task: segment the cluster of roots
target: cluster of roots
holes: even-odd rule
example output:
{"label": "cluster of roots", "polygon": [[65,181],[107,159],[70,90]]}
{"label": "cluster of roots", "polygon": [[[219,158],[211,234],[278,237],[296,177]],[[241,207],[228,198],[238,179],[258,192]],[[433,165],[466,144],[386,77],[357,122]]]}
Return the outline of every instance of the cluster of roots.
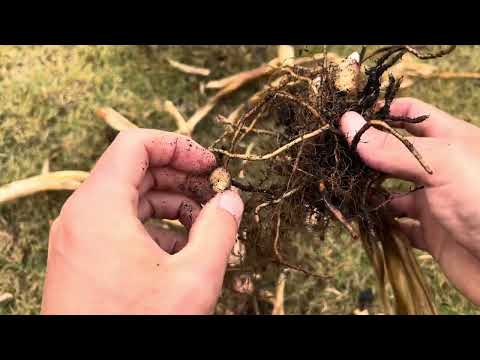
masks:
{"label": "cluster of roots", "polygon": [[[385,290],[389,282],[396,298],[395,309],[398,314],[432,314],[435,310],[409,243],[392,226],[395,220],[386,206],[393,196],[382,186],[384,176],[363,163],[356,152],[356,147],[367,128],[373,127],[390,133],[405,145],[405,151],[410,151],[428,173],[432,171],[410,142],[392,127],[394,123],[403,122],[418,123],[425,120],[427,115],[416,118],[396,117],[390,115],[390,105],[397,94],[401,80],[390,75],[388,87],[381,89],[381,77],[408,52],[422,59],[436,58],[452,51],[453,47],[444,48],[434,53],[428,53],[425,48],[410,46],[388,46],[367,54],[363,47],[355,60],[348,58],[342,63],[328,61],[326,55],[299,66],[283,66],[272,75],[268,86],[254,104],[236,121],[232,123],[220,118],[225,128],[223,135],[210,147],[233,178],[231,183],[247,194],[245,215],[239,234],[239,241],[247,247],[243,265],[254,264],[257,268],[263,264],[274,263],[315,276],[320,276],[287,258],[290,235],[308,226],[321,233],[334,222],[341,223],[352,237],[361,241],[373,265],[379,281],[379,294],[388,313],[389,307]],[[349,110],[359,113],[368,121],[349,145],[339,129],[340,118]],[[378,107],[379,100],[384,100],[383,106]]]}

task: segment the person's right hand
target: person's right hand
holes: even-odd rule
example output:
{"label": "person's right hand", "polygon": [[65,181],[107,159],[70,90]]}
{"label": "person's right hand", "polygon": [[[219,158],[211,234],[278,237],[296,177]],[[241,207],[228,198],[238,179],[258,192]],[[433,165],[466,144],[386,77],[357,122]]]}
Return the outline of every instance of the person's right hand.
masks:
{"label": "person's right hand", "polygon": [[[398,225],[415,247],[429,252],[436,260],[451,282],[475,304],[480,305],[480,129],[466,122],[460,120],[432,106],[412,98],[403,98],[395,100],[391,107],[391,114],[397,116],[417,117],[423,115],[431,115],[428,119],[419,124],[395,123],[396,127],[403,127],[414,136],[408,138],[433,170],[433,174],[428,174],[403,144],[390,134],[371,128],[363,134],[357,148],[359,155],[367,165],[390,176],[414,182],[418,185],[425,185],[422,189],[394,199],[390,204],[394,215],[407,221],[399,221]],[[358,130],[366,123],[358,113],[348,112],[341,118],[341,129],[350,143]]]}

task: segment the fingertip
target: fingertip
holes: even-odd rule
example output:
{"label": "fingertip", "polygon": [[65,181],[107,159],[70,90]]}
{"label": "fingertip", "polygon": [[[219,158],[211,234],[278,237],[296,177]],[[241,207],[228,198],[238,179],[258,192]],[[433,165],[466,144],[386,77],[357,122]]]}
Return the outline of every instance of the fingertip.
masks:
{"label": "fingertip", "polygon": [[215,206],[227,212],[233,216],[238,227],[241,221],[244,209],[244,205],[242,200],[240,196],[237,191],[233,190],[227,190],[218,194],[209,202],[209,206]]}
{"label": "fingertip", "polygon": [[219,193],[206,204],[195,221],[190,231],[189,238],[189,242],[183,252],[184,255],[194,257],[196,261],[201,267],[210,269],[211,273],[222,274],[225,268],[228,258],[235,243],[239,226],[243,212],[244,205],[239,195],[232,190],[228,190],[221,193]]}
{"label": "fingertip", "polygon": [[207,172],[211,171],[216,168],[217,164],[217,162],[216,158],[214,154],[208,150],[202,147],[202,156],[201,154],[202,168]]}
{"label": "fingertip", "polygon": [[216,167],[216,159],[215,155],[192,139],[187,137],[182,137],[180,142],[177,143],[177,149],[183,156],[177,159],[177,164],[180,169],[191,173],[204,174],[209,172]]}
{"label": "fingertip", "polygon": [[349,111],[343,115],[340,121],[340,129],[347,139],[348,142],[351,143],[355,135],[363,126],[366,122],[361,115],[353,111]]}

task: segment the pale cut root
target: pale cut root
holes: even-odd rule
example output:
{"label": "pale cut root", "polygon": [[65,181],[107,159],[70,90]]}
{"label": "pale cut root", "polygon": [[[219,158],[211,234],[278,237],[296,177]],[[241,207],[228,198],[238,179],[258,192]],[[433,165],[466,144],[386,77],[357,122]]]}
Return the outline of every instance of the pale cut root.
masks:
{"label": "pale cut root", "polygon": [[75,190],[86,180],[90,173],[83,171],[71,171],[67,170],[63,171],[51,172],[16,181],[2,186],[0,188],[0,203],[6,202],[40,192],[54,190]]}
{"label": "pale cut root", "polygon": [[116,111],[112,108],[108,107],[104,107],[96,110],[96,115],[101,119],[105,121],[109,126],[118,131],[120,131],[133,128],[137,128],[137,125],[134,124],[122,115]]}
{"label": "pale cut root", "polygon": [[181,63],[177,61],[171,59],[167,59],[167,60],[171,66],[185,73],[189,74],[205,76],[209,76],[211,71],[207,68],[198,67]]}

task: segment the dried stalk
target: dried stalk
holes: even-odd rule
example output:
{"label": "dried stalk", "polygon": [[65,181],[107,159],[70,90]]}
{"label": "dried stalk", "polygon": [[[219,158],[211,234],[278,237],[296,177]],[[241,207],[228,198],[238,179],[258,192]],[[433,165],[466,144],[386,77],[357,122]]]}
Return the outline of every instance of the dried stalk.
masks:
{"label": "dried stalk", "polygon": [[243,85],[248,82],[259,77],[262,73],[263,75],[268,67],[269,70],[271,66],[265,65],[264,68],[259,68],[254,71],[248,72],[242,76],[238,76],[233,80],[229,82],[216,94],[209,99],[206,104],[199,109],[192,115],[187,122],[189,133],[191,134],[196,126],[204,117],[208,115],[218,102],[222,98],[227,95],[239,89]]}
{"label": "dried stalk", "polygon": [[[282,65],[282,61],[287,60],[276,57],[266,64],[254,69],[245,71],[220,79],[212,81],[206,84],[206,88],[215,89],[221,89],[234,82],[240,81],[244,84],[251,81],[270,74]],[[318,60],[324,57],[324,53],[318,53],[308,57],[295,58],[290,65],[298,65]],[[327,60],[336,63],[340,61],[341,59],[336,53],[327,53]]]}
{"label": "dried stalk", "polygon": [[183,116],[172,102],[167,100],[164,104],[164,110],[173,117],[176,122],[177,127],[177,131],[180,133],[186,133],[190,130],[189,129],[187,122]]}
{"label": "dried stalk", "polygon": [[435,308],[431,300],[427,288],[408,242],[400,239],[400,234],[395,231],[392,233],[386,233],[387,238],[382,241],[383,248],[385,252],[385,256],[386,266],[396,301],[396,314],[436,314]]}
{"label": "dried stalk", "polygon": [[138,127],[113,109],[108,107],[104,107],[106,108],[101,108],[97,109],[96,114],[99,118],[105,121],[109,126],[118,131],[122,131],[123,130]]}
{"label": "dried stalk", "polygon": [[285,315],[284,302],[284,297],[286,281],[286,272],[282,270],[278,278],[276,286],[275,299],[274,298],[273,306],[272,315]]}
{"label": "dried stalk", "polygon": [[[391,68],[391,74],[396,78],[404,78],[399,88],[403,89],[412,86],[414,83],[416,78],[429,79],[480,79],[480,72],[459,72],[439,71],[437,65],[423,63],[416,60],[414,56],[409,57],[405,57],[402,61]],[[388,82],[388,75],[386,72],[382,78],[382,87],[386,87]]]}
{"label": "dried stalk", "polygon": [[0,304],[2,304],[6,303],[10,301],[14,298],[13,294],[7,292],[0,295]]}
{"label": "dried stalk", "polygon": [[220,79],[208,82],[205,87],[209,89],[221,89],[226,87],[234,83],[240,86],[246,83],[259,78],[266,75],[270,73],[277,68],[281,64],[279,58],[274,58],[268,63],[254,69],[243,71],[239,73]]}
{"label": "dried stalk", "polygon": [[23,197],[44,191],[57,190],[76,190],[88,176],[89,172],[79,171],[58,171],[39,175],[10,183],[0,187],[0,203]]}
{"label": "dried stalk", "polygon": [[210,74],[210,69],[193,66],[181,63],[171,59],[167,59],[167,60],[171,66],[185,73],[204,76],[209,76]]}
{"label": "dried stalk", "polygon": [[283,65],[287,66],[291,66],[294,64],[295,56],[295,50],[292,46],[288,45],[279,45],[277,49],[278,58],[280,63]]}
{"label": "dried stalk", "polygon": [[443,72],[435,73],[431,75],[425,76],[427,78],[432,78],[451,79],[457,78],[474,79],[480,79],[480,72],[450,72],[447,71]]}

